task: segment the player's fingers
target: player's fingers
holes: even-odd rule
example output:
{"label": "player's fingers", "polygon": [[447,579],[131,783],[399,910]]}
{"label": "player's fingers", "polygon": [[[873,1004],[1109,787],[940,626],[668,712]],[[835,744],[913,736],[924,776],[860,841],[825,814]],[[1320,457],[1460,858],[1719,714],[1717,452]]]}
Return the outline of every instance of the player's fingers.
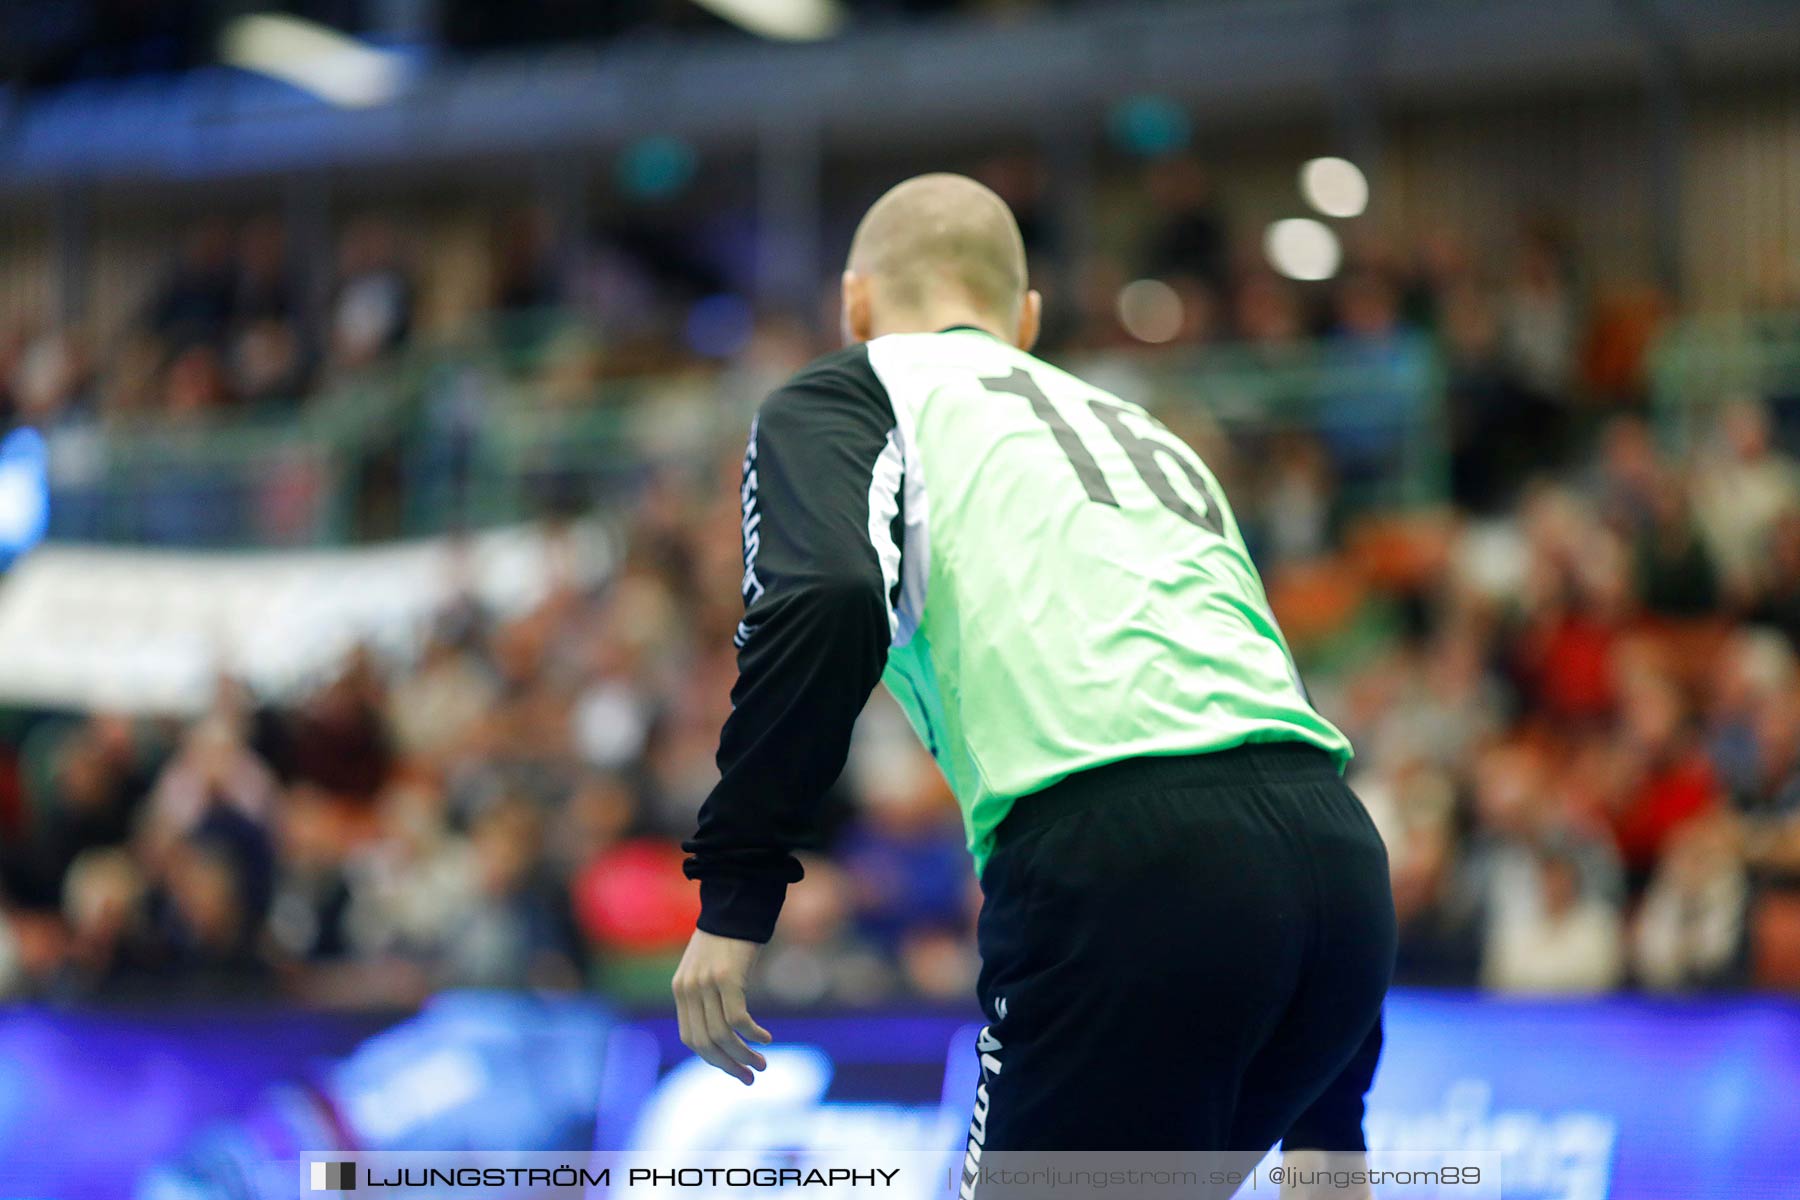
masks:
{"label": "player's fingers", "polygon": [[750,1069],[717,1046],[704,998],[715,991],[711,986],[700,984],[679,974],[672,984],[677,1007],[678,1024],[682,1043],[708,1064],[748,1085],[754,1079]]}
{"label": "player's fingers", "polygon": [[759,1071],[766,1067],[766,1061],[762,1055],[748,1046],[733,1029],[725,1016],[722,998],[717,988],[707,988],[703,996],[708,1031],[713,1046],[744,1066]]}
{"label": "player's fingers", "polygon": [[671,989],[674,1001],[680,1037],[683,1045],[691,1047],[683,986],[678,976],[673,982]]}
{"label": "player's fingers", "polygon": [[748,1012],[745,994],[742,988],[727,986],[721,989],[721,998],[726,1019],[731,1028],[746,1040],[766,1044],[772,1042],[772,1035],[752,1018]]}
{"label": "player's fingers", "polygon": [[746,1085],[750,1085],[754,1079],[751,1070],[711,1044],[705,1044],[695,1050],[697,1055],[712,1066]]}
{"label": "player's fingers", "polygon": [[697,1052],[704,1043],[704,1027],[695,1020],[692,995],[682,984],[677,983],[675,989],[676,1006],[680,1039],[683,1045]]}

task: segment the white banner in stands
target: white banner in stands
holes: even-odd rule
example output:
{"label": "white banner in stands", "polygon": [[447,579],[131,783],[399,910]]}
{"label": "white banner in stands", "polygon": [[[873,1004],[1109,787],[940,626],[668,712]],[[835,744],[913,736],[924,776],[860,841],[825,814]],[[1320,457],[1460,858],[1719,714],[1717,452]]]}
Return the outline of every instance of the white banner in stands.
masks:
{"label": "white banner in stands", "polygon": [[459,591],[471,591],[501,616],[526,611],[560,578],[580,586],[600,579],[612,564],[611,539],[597,523],[579,523],[554,536],[532,526],[479,533],[459,542],[433,539],[360,548],[307,551],[198,552],[82,545],[43,545],[0,579],[0,702],[145,713],[191,713],[205,708],[220,672],[230,672],[263,696],[279,696],[323,678],[359,642],[386,654],[411,653],[427,630],[430,619]]}

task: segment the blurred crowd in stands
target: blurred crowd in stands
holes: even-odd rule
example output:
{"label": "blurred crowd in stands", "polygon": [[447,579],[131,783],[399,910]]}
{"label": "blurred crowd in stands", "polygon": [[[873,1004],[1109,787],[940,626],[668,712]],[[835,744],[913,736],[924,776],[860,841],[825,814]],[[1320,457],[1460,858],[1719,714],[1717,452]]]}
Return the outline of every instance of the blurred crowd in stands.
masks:
{"label": "blurred crowd in stands", "polygon": [[[1100,262],[1067,262],[1026,169],[991,174],[1018,208],[1056,313],[1050,353],[1095,356],[1123,392],[1145,358],[1118,307],[1122,283],[1155,278],[1176,300],[1170,343],[1229,343],[1273,366],[1322,342],[1353,366],[1436,346],[1450,428],[1449,504],[1394,513],[1347,503],[1348,486],[1369,464],[1353,424],[1227,432],[1200,417],[1170,418],[1225,480],[1316,701],[1359,747],[1352,777],[1387,839],[1401,924],[1400,981],[1536,993],[1800,986],[1800,463],[1793,457],[1800,394],[1746,395],[1707,414],[1698,443],[1670,451],[1645,414],[1645,351],[1669,305],[1653,294],[1599,299],[1587,289],[1579,254],[1547,225],[1527,225],[1505,253],[1485,263],[1452,236],[1353,242],[1347,269],[1329,284],[1296,285],[1267,270],[1219,210],[1198,164],[1181,158],[1149,167],[1141,244]],[[285,992],[323,1003],[404,1003],[444,986],[586,987],[658,1003],[697,909],[676,848],[715,776],[712,757],[735,671],[730,638],[739,614],[737,458],[746,404],[830,339],[825,320],[790,313],[752,322],[724,353],[704,468],[653,470],[622,511],[627,554],[603,587],[559,586],[529,614],[502,619],[455,586],[415,658],[391,662],[363,652],[315,692],[277,704],[223,678],[209,712],[189,722],[97,713],[21,717],[0,753],[0,994],[113,998]],[[295,293],[277,223],[207,224],[193,232],[127,340],[107,357],[43,330],[0,349],[0,411],[42,424],[115,405],[180,417],[232,405],[282,404],[410,345],[419,282],[394,225],[370,217],[348,226],[316,321]],[[826,832],[760,966],[759,992],[776,1004],[873,1003],[901,996],[964,1002],[973,982],[972,920],[979,901],[949,792],[889,701],[878,692],[826,810]],[[523,312],[571,300],[542,233],[526,225],[497,242],[492,309]],[[667,283],[656,263],[607,247],[603,301],[582,320],[617,339],[609,318]],[[645,329],[631,365],[691,363],[697,351],[677,326]],[[607,369],[583,349],[568,403],[581,403]],[[530,384],[554,395],[571,368],[552,353]]]}
{"label": "blurred crowd in stands", "polygon": [[106,346],[94,346],[83,330],[46,322],[22,322],[0,331],[0,428],[18,421],[51,431],[81,425],[181,424],[209,418],[289,414],[331,371],[344,372],[366,366],[404,343],[412,327],[415,282],[404,264],[392,224],[374,217],[353,222],[343,234],[319,320],[310,319],[284,226],[272,215],[239,222],[207,218],[186,232],[172,261],[145,301],[137,319]]}
{"label": "blurred crowd in stands", "polygon": [[[689,188],[691,162],[645,166],[669,178],[615,180],[617,193],[584,230],[563,228],[540,207],[494,209],[479,268],[458,277],[453,312],[422,332],[421,292],[433,278],[426,262],[442,252],[391,210],[369,209],[346,219],[332,239],[304,245],[271,211],[201,219],[187,228],[131,319],[98,346],[91,330],[20,312],[0,324],[0,424],[153,423],[285,414],[324,387],[381,362],[427,333],[434,342],[465,332],[448,323],[506,331],[508,320],[542,338],[533,383],[563,399],[587,400],[596,381],[748,361],[781,363],[824,347],[834,334],[835,263],[821,263],[817,309],[757,302],[765,238],[740,188]],[[1507,442],[1463,464],[1466,488],[1485,493],[1546,439],[1559,443],[1576,397],[1613,404],[1642,400],[1644,350],[1670,306],[1653,287],[1587,295],[1579,258],[1553,220],[1527,221],[1483,262],[1469,240],[1441,229],[1398,243],[1359,225],[1346,226],[1347,268],[1324,287],[1285,280],[1262,258],[1260,229],[1233,225],[1205,163],[1181,152],[1118,169],[1098,197],[1131,231],[1122,238],[1080,239],[1068,226],[1079,217],[1054,188],[1042,156],[1023,151],[992,156],[973,167],[1019,214],[1037,285],[1058,302],[1048,307],[1041,350],[1071,354],[1145,345],[1247,347],[1256,362],[1279,366],[1319,341],[1337,347],[1344,366],[1380,366],[1406,356],[1415,337],[1435,336],[1455,373],[1459,446]],[[821,241],[846,245],[859,203],[828,211]],[[689,191],[679,202],[654,190],[665,185]]]}

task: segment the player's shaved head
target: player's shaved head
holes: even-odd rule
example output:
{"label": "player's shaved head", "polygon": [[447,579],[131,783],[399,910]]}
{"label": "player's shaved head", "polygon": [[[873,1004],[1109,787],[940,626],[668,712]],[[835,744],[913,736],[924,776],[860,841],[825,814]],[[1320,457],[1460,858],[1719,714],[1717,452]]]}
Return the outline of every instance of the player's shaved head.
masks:
{"label": "player's shaved head", "polygon": [[865,281],[873,304],[888,317],[902,315],[929,323],[934,314],[980,316],[1012,333],[1027,297],[1026,259],[1018,223],[1003,200],[983,184],[959,174],[935,173],[910,178],[891,189],[872,206],[856,229],[847,266],[847,277]]}

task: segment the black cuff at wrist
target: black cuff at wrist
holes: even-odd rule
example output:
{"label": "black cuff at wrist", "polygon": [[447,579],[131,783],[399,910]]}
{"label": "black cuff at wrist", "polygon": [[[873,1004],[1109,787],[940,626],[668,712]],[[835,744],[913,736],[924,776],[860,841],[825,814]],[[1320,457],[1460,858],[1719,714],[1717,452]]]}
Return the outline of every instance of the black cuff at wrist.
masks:
{"label": "black cuff at wrist", "polygon": [[702,910],[697,925],[702,931],[718,936],[765,943],[771,936],[785,898],[787,883],[779,880],[725,876],[702,879],[700,889]]}

